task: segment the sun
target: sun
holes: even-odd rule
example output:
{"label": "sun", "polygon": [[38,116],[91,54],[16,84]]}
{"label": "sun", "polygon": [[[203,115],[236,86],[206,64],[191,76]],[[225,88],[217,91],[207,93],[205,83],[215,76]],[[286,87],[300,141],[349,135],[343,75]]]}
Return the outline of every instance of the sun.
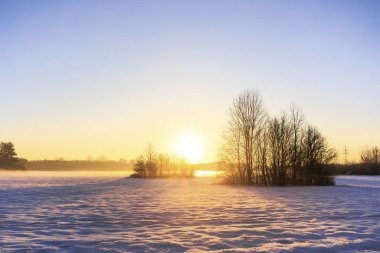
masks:
{"label": "sun", "polygon": [[201,159],[202,153],[202,139],[199,133],[194,130],[188,130],[178,134],[178,135],[175,140],[173,147],[173,151],[178,155],[184,156],[190,163],[199,163]]}

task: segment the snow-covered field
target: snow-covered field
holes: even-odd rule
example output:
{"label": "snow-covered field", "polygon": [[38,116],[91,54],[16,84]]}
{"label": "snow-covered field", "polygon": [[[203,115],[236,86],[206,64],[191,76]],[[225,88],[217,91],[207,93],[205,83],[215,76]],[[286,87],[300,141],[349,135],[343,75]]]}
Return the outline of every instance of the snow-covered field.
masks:
{"label": "snow-covered field", "polygon": [[40,175],[33,173],[0,173],[0,252],[182,252],[186,251],[193,252],[211,251],[220,252],[375,252],[380,251],[380,177],[369,177],[347,176],[336,178],[338,186],[324,187],[288,187],[284,188],[236,187],[218,184],[219,179],[213,178],[140,180],[142,179],[122,179],[121,175],[103,176],[67,176]]}

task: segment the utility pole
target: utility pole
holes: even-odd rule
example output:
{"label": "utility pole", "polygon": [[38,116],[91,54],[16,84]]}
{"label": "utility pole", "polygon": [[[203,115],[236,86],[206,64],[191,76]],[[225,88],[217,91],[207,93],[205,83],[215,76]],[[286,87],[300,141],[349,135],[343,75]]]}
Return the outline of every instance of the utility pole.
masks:
{"label": "utility pole", "polygon": [[347,158],[349,151],[350,150],[347,150],[346,146],[345,146],[343,154],[345,155],[345,162],[346,166],[348,163],[348,159]]}

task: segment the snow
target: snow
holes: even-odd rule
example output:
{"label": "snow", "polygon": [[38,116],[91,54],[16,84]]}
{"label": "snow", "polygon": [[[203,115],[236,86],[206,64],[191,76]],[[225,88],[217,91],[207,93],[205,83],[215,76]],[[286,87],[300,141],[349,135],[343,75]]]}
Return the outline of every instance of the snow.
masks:
{"label": "snow", "polygon": [[336,179],[338,186],[320,187],[257,187],[231,186],[219,184],[219,178],[171,179],[123,179],[121,175],[101,176],[68,176],[36,175],[32,173],[0,173],[0,252],[186,252],[202,252],[206,251],[227,252],[380,252],[380,177],[341,176]]}

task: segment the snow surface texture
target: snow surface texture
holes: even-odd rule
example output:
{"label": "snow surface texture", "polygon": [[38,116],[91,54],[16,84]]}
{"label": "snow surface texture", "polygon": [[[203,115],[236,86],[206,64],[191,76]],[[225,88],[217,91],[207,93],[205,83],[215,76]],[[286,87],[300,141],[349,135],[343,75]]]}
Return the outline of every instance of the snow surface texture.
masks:
{"label": "snow surface texture", "polygon": [[237,187],[218,184],[219,179],[213,178],[179,179],[119,179],[107,177],[40,177],[24,174],[13,176],[0,174],[0,253],[11,252],[200,252],[208,251],[221,252],[377,252],[380,248],[380,177],[364,177],[346,176],[337,178],[338,186],[324,187]]}

